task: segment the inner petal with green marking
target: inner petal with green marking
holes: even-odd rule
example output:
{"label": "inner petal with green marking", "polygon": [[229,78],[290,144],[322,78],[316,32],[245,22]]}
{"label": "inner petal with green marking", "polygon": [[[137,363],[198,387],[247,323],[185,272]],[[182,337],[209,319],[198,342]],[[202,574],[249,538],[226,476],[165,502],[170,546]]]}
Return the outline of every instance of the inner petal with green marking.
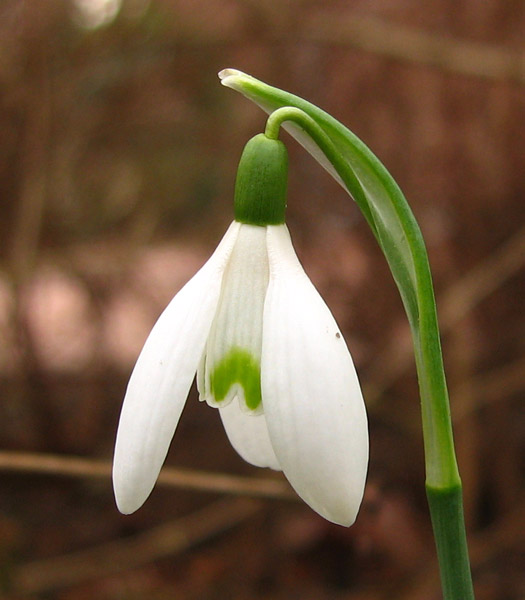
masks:
{"label": "inner petal with green marking", "polygon": [[197,374],[197,384],[201,399],[214,407],[224,407],[233,400],[238,401],[247,409],[258,415],[264,410],[261,395],[261,376],[260,367],[262,348],[262,332],[264,305],[269,279],[269,271],[266,239],[267,227],[244,224],[240,228],[236,242],[224,273],[220,298],[202,359]]}
{"label": "inner petal with green marking", "polygon": [[210,374],[210,390],[216,402],[220,404],[226,397],[233,385],[237,384],[242,388],[245,404],[249,409],[254,410],[260,406],[261,402],[261,384],[260,361],[253,356],[247,351],[243,349],[234,347],[229,352],[218,364],[216,364]]}

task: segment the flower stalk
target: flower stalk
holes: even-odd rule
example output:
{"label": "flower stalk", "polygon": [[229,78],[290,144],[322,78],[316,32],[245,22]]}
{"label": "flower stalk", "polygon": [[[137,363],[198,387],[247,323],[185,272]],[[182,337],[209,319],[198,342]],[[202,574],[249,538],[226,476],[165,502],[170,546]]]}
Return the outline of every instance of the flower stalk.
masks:
{"label": "flower stalk", "polygon": [[238,71],[227,69],[219,74],[223,84],[239,92],[270,114],[266,129],[266,136],[276,140],[281,126],[288,130],[344,188],[359,206],[385,256],[399,290],[411,328],[420,390],[426,473],[426,488],[440,568],[444,600],[469,600],[474,598],[463,514],[462,488],[455,455],[448,395],[443,363],[433,287],[427,253],[421,231],[403,194],[389,173],[373,153],[350,131],[330,115],[303,99],[268,85]]}

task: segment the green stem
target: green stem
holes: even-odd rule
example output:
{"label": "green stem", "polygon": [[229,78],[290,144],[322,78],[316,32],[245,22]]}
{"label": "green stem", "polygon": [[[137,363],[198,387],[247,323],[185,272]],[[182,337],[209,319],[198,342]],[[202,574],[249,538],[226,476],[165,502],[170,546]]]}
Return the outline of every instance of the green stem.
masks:
{"label": "green stem", "polygon": [[426,489],[437,550],[444,598],[457,600],[462,599],[473,599],[474,595],[470,570],[468,560],[468,551],[465,527],[464,522],[461,484],[455,487],[450,486],[445,489],[433,488],[427,484]]}
{"label": "green stem", "polygon": [[[416,219],[412,218],[402,223],[404,232],[412,246],[416,279],[419,285],[416,294],[418,300],[419,320],[410,319],[414,342],[417,368],[419,377],[426,462],[426,487],[440,566],[444,599],[449,600],[467,600],[474,597],[470,572],[462,503],[462,488],[455,455],[447,389],[443,365],[433,290],[426,250]],[[380,243],[381,239],[363,189],[354,172],[343,159],[330,138],[313,118],[300,109],[292,107],[283,107],[274,111],[268,118],[265,135],[271,139],[278,139],[279,130],[284,122],[290,121],[296,124],[313,139],[351,192]]]}
{"label": "green stem", "polygon": [[240,92],[271,114],[267,123],[266,136],[276,139],[280,127],[286,122],[285,128],[337,179],[354,199],[363,213],[385,255],[403,300],[412,332],[420,392],[425,453],[426,486],[438,557],[445,600],[470,600],[474,599],[464,522],[461,485],[455,454],[448,397],[431,275],[425,245],[418,225],[401,191],[386,169],[367,147],[344,126],[319,108],[298,97],[268,85],[238,71],[228,70],[221,73],[222,83]]}
{"label": "green stem", "polygon": [[337,150],[330,138],[312,117],[299,108],[291,107],[283,107],[272,112],[268,118],[265,130],[266,137],[277,140],[281,126],[287,121],[293,122],[309,135],[327,158],[343,181],[353,189],[355,200],[377,238],[374,220],[369,208],[365,195],[358,180],[353,171]]}

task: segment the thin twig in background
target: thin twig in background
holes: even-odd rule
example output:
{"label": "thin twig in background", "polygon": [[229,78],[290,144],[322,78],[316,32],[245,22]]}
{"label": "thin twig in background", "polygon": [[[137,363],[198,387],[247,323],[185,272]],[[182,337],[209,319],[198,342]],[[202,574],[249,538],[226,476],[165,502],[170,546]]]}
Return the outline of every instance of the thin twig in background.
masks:
{"label": "thin twig in background", "polygon": [[525,54],[485,44],[450,38],[423,30],[387,22],[373,17],[364,17],[351,12],[343,15],[340,10],[334,11],[321,10],[305,18],[301,32],[303,38],[320,43],[350,46],[381,56],[412,63],[436,67],[444,71],[494,80],[513,81],[525,84]]}
{"label": "thin twig in background", "polygon": [[[246,477],[226,474],[165,467],[161,472],[158,481],[158,485],[209,492],[277,499],[294,500],[296,497],[290,487],[284,480],[265,478]],[[90,479],[109,479],[111,472],[111,462],[68,456],[10,451],[0,451],[0,471],[23,472],[34,474],[45,474]]]}
{"label": "thin twig in background", "polygon": [[262,503],[253,500],[232,498],[215,502],[189,515],[132,536],[82,551],[29,563],[16,567],[10,581],[11,588],[22,594],[35,594],[70,586],[140,566],[171,555],[183,552],[195,545],[230,529],[251,518],[263,507]]}

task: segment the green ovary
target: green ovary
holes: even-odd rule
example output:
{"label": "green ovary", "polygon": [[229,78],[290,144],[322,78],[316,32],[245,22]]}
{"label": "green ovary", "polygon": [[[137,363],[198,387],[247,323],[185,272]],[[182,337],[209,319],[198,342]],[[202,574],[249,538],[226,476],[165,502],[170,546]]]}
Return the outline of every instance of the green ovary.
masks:
{"label": "green ovary", "polygon": [[251,410],[255,410],[260,404],[262,399],[261,394],[261,385],[260,364],[258,360],[247,351],[237,347],[233,347],[228,353],[214,368],[210,375],[210,384],[211,392],[216,402],[221,402],[226,396],[232,385],[236,383],[242,386],[244,393],[246,406]]}

